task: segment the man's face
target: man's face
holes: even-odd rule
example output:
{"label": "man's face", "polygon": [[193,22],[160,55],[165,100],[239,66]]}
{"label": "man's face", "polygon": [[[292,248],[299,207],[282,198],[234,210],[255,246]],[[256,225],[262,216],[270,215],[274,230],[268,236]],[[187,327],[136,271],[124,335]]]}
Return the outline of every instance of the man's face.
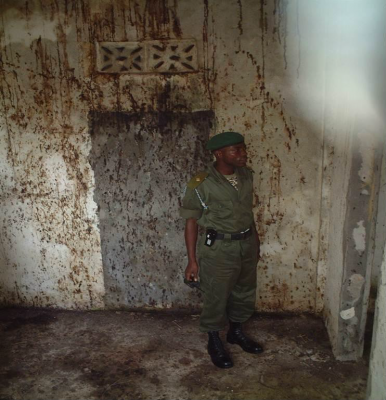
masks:
{"label": "man's face", "polygon": [[228,146],[224,148],[220,149],[215,152],[216,157],[221,159],[225,163],[232,166],[237,167],[242,167],[246,166],[247,160],[247,152],[245,143],[239,143],[239,144]]}

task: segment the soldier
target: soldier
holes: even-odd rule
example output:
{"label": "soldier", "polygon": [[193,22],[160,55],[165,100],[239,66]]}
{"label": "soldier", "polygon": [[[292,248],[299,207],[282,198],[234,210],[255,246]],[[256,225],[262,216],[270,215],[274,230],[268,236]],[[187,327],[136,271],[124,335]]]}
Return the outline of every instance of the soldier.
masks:
{"label": "soldier", "polygon": [[[240,345],[244,351],[256,354],[264,351],[260,345],[246,336],[240,326],[254,313],[256,296],[256,268],[260,253],[260,241],[256,230],[252,208],[253,200],[253,171],[246,167],[247,153],[243,135],[235,132],[223,132],[211,138],[205,147],[214,154],[216,161],[205,171],[192,178],[187,187],[180,213],[186,220],[185,231],[185,239],[188,256],[188,264],[185,271],[185,279],[196,282],[199,276],[204,299],[203,309],[200,319],[200,331],[209,333],[208,352],[214,365],[221,368],[231,368],[233,363],[219,336],[219,331],[225,329],[229,319],[228,343]],[[198,226],[205,228],[205,234],[199,240],[196,259],[196,246],[198,238]]]}

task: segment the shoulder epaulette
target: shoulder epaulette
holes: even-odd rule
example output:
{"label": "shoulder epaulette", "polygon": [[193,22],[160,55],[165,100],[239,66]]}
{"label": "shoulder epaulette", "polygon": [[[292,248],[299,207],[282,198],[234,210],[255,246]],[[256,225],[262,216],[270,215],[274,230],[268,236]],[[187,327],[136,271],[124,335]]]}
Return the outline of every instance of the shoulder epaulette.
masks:
{"label": "shoulder epaulette", "polygon": [[195,189],[206,179],[209,174],[208,172],[201,172],[193,177],[189,182],[187,186],[189,188],[194,190]]}

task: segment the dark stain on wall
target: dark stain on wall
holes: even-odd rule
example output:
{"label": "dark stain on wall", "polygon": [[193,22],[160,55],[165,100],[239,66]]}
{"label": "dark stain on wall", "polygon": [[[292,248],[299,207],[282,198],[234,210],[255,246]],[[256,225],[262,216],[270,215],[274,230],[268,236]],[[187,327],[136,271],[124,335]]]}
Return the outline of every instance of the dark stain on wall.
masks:
{"label": "dark stain on wall", "polygon": [[196,307],[200,300],[197,294],[183,286],[183,271],[185,267],[185,248],[183,234],[183,223],[178,212],[184,188],[192,175],[203,169],[210,160],[210,155],[204,152],[204,144],[208,139],[214,117],[211,111],[189,113],[178,113],[162,112],[129,114],[112,112],[108,113],[91,112],[90,127],[92,139],[91,164],[95,173],[95,199],[98,205],[106,294],[106,305],[112,307]]}

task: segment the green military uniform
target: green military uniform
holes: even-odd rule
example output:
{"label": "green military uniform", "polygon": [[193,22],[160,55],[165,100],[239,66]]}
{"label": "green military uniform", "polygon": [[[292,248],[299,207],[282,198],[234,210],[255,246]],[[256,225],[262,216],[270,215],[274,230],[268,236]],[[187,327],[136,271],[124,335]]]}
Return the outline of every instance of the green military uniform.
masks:
{"label": "green military uniform", "polygon": [[[204,332],[217,331],[223,329],[228,324],[228,319],[234,322],[245,322],[255,310],[257,253],[254,220],[252,209],[253,197],[253,178],[252,171],[246,167],[236,168],[237,190],[232,186],[228,180],[211,165],[206,172],[197,175],[189,182],[179,214],[185,219],[192,218],[196,219],[198,224],[206,229],[211,228],[224,235],[224,240],[216,240],[213,246],[209,247],[204,244],[206,237],[200,238],[197,250],[201,286],[204,292],[204,303],[200,321],[200,330]],[[252,234],[241,240],[231,240],[231,234],[244,232],[250,229]]]}

